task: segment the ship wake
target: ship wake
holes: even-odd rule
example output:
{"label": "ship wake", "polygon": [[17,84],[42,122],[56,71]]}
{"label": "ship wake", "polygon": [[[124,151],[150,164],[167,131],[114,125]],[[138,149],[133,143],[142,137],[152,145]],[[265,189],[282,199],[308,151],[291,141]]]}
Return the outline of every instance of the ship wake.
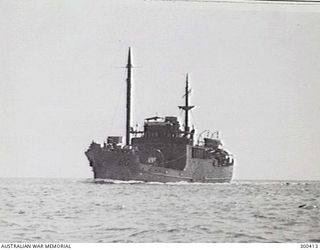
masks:
{"label": "ship wake", "polygon": [[160,182],[148,182],[132,180],[126,181],[121,180],[105,179],[95,179],[90,181],[90,182],[96,184],[115,184],[138,185],[136,184],[142,185],[140,184],[147,185],[174,185],[172,186],[186,185],[190,186],[191,185],[229,185],[232,183],[211,183],[191,182],[182,181],[178,182],[168,182],[164,183]]}

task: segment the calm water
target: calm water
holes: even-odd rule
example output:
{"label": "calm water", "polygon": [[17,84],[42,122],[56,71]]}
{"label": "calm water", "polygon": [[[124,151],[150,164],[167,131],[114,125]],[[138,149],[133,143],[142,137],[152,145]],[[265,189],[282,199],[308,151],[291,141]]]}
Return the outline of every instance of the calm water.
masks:
{"label": "calm water", "polygon": [[94,183],[90,180],[72,179],[0,179],[0,195],[1,199],[0,208],[0,242],[320,242],[320,182],[236,182],[229,184],[161,184],[123,183],[100,184]]}

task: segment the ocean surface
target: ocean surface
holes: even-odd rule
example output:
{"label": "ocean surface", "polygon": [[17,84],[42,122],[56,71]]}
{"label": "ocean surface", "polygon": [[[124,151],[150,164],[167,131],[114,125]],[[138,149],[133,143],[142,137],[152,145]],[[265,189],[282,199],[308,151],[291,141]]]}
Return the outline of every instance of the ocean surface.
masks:
{"label": "ocean surface", "polygon": [[2,178],[0,184],[0,242],[140,242],[298,242],[320,242],[320,182],[263,182],[237,181],[227,184],[192,184],[182,183],[172,184],[125,182],[118,182],[96,183],[90,179],[9,179]]}

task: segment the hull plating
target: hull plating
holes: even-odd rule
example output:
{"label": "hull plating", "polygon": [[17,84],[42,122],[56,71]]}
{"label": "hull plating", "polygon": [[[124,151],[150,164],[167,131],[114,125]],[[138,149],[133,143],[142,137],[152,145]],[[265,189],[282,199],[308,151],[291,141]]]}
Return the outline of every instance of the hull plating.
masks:
{"label": "hull plating", "polygon": [[233,166],[221,167],[223,166],[213,166],[211,161],[208,159],[203,159],[191,158],[191,147],[187,146],[186,165],[183,170],[179,170],[161,167],[157,166],[157,164],[144,164],[140,163],[138,154],[129,150],[109,151],[102,148],[90,149],[86,152],[88,158],[94,174],[94,178],[99,179],[108,179],[129,181],[130,180],[149,182],[164,182],[162,183],[171,182],[203,182],[207,183],[230,182],[232,178]]}

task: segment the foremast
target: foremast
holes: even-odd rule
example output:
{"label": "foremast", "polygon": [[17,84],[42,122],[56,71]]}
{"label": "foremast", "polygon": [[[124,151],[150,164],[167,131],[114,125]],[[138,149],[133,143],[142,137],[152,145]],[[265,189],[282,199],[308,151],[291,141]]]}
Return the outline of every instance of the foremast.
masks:
{"label": "foremast", "polygon": [[130,127],[131,121],[131,72],[132,68],[131,57],[131,48],[129,47],[128,55],[128,59],[126,67],[127,69],[127,81],[126,79],[127,85],[127,93],[126,114],[126,145],[129,146],[130,144],[130,133],[131,125]]}

